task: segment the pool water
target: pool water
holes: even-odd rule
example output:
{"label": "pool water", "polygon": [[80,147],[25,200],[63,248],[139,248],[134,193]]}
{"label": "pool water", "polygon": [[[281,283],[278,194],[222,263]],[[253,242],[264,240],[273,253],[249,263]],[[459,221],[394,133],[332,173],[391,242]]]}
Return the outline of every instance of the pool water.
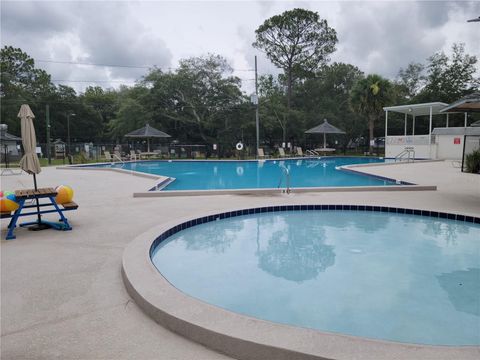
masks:
{"label": "pool water", "polygon": [[353,164],[385,162],[383,159],[375,158],[341,157],[324,158],[253,161],[154,161],[128,162],[124,164],[102,165],[108,167],[117,167],[130,170],[175,178],[175,180],[162,190],[193,190],[236,189],[271,188],[286,187],[286,179],[283,168],[288,168],[290,175],[290,187],[374,186],[395,185],[395,182],[385,180],[377,178],[348,172],[335,169],[339,166]]}
{"label": "pool water", "polygon": [[356,211],[317,211],[311,210],[262,213],[233,217],[197,225],[178,232],[161,242],[152,252],[152,262],[168,281],[183,292],[201,300],[235,312],[270,321],[325,331],[400,342],[439,345],[480,345],[480,225],[445,219],[402,214]]}

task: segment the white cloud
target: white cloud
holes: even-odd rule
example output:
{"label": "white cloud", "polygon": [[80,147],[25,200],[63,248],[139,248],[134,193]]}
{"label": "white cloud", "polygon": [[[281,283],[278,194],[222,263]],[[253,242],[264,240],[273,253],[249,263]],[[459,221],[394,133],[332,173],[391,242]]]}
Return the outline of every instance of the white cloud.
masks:
{"label": "white cloud", "polygon": [[[304,7],[315,11],[337,30],[339,42],[331,60],[351,63],[368,73],[374,72],[392,78],[411,61],[424,62],[427,57],[438,51],[448,52],[454,42],[465,42],[467,52],[480,58],[480,23],[467,23],[466,20],[480,15],[480,2],[333,2],[311,1],[296,2],[234,1],[129,2],[125,1],[93,2],[17,2],[1,1],[2,45],[12,45],[20,48],[36,59],[130,65],[156,65],[164,68],[175,67],[180,59],[212,53],[224,55],[235,70],[234,74],[245,80],[244,90],[251,93],[253,73],[241,71],[253,67],[253,58],[258,55],[259,74],[279,72],[262,53],[251,46],[255,38],[255,29],[267,18],[295,7]],[[119,86],[118,80],[133,82],[145,73],[146,69],[102,67],[47,63],[36,63],[51,73],[53,79],[92,80],[112,80],[112,83],[99,83],[103,86]],[[82,92],[87,83],[68,83]]]}

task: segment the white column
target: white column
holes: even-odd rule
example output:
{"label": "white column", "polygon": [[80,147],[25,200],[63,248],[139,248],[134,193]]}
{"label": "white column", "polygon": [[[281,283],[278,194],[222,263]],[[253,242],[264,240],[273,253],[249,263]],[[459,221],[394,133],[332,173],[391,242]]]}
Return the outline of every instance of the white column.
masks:
{"label": "white column", "polygon": [[385,144],[386,142],[387,135],[388,119],[388,110],[386,110],[385,115]]}
{"label": "white column", "polygon": [[404,136],[408,135],[407,134],[407,113],[405,113],[404,126]]}
{"label": "white column", "polygon": [[432,130],[432,108],[430,105],[429,118],[429,133],[430,143],[431,145],[431,140],[432,138],[431,134]]}
{"label": "white column", "polygon": [[449,113],[447,113],[446,116],[446,126],[448,129],[449,125]]}
{"label": "white column", "polygon": [[467,122],[468,116],[467,112],[465,112],[464,127],[467,127]]}
{"label": "white column", "polygon": [[432,108],[430,105],[429,120],[429,154],[430,152],[429,157],[432,158],[432,123]]}

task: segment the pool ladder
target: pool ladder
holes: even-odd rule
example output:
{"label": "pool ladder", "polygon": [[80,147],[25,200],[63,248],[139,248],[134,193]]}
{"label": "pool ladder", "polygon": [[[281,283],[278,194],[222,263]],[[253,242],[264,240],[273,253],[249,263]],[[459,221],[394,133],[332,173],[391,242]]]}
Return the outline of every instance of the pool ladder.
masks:
{"label": "pool ladder", "polygon": [[125,164],[124,159],[123,161],[119,155],[114,153],[114,154],[111,155],[113,161],[112,164],[112,166],[115,162],[115,160],[119,160],[117,161],[121,163],[120,169],[121,168],[123,168]]}
{"label": "pool ladder", "polygon": [[282,175],[279,182],[278,187],[279,189],[283,181],[283,178],[285,178],[286,187],[282,192],[289,194],[291,192],[290,185],[290,173],[289,169],[282,164],[280,164],[280,168],[282,169]]}
{"label": "pool ladder", "polygon": [[406,160],[408,162],[412,161],[413,163],[415,160],[415,151],[414,147],[405,147],[404,150],[397,155],[394,160],[395,162],[400,161]]}

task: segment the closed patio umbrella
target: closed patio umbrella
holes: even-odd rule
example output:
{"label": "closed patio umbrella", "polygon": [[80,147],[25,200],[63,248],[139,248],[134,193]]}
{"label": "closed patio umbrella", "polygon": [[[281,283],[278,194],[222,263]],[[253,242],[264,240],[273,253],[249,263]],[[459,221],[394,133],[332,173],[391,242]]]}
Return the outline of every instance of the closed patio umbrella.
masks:
{"label": "closed patio umbrella", "polygon": [[[18,116],[21,120],[21,132],[22,142],[24,150],[24,154],[20,161],[20,168],[29,174],[33,175],[35,191],[37,189],[36,174],[40,174],[41,170],[40,162],[36,153],[36,136],[33,121],[35,117],[28,104],[22,104]],[[37,224],[29,229],[38,230],[51,227],[50,226],[41,222],[41,219],[38,199],[36,199],[38,218]]]}
{"label": "closed patio umbrella", "polygon": [[24,155],[20,161],[20,166],[26,173],[33,174],[34,178],[35,188],[36,186],[36,180],[35,175],[41,172],[41,169],[38,157],[36,153],[36,137],[35,130],[33,124],[33,120],[35,117],[29,106],[27,104],[23,104],[20,109],[18,116],[21,120],[21,130],[22,142],[24,150]]}
{"label": "closed patio umbrella", "polygon": [[319,133],[323,133],[323,147],[325,150],[326,146],[326,134],[328,133],[341,134],[345,134],[345,132],[328,123],[327,119],[324,119],[324,122],[321,124],[306,131],[305,132],[305,133],[312,134]]}

